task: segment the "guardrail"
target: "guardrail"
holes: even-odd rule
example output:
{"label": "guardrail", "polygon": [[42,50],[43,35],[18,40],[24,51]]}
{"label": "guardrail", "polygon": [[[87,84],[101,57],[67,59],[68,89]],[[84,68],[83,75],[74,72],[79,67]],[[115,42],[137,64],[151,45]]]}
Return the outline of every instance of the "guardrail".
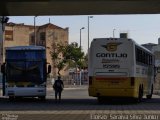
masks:
{"label": "guardrail", "polygon": [[154,90],[153,94],[160,95],[160,90]]}

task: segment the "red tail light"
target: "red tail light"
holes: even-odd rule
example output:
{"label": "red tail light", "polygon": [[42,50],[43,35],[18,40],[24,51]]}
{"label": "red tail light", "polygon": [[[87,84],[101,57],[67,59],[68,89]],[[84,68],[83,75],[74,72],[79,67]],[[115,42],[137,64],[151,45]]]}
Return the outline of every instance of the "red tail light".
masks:
{"label": "red tail light", "polygon": [[92,85],[92,78],[93,77],[89,76],[89,85]]}

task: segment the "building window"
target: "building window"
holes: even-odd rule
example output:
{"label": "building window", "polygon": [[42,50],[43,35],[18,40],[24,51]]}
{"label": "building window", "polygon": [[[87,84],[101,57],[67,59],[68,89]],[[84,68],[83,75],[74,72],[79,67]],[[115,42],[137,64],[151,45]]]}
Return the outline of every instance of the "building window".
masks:
{"label": "building window", "polygon": [[45,46],[46,38],[46,32],[41,32],[40,34],[39,45]]}
{"label": "building window", "polygon": [[5,40],[9,41],[13,41],[13,31],[11,30],[5,30]]}
{"label": "building window", "polygon": [[40,39],[41,41],[45,41],[46,39],[46,33],[45,32],[41,32],[40,35]]}
{"label": "building window", "polygon": [[33,34],[31,37],[31,44],[34,44],[35,42],[35,38]]}

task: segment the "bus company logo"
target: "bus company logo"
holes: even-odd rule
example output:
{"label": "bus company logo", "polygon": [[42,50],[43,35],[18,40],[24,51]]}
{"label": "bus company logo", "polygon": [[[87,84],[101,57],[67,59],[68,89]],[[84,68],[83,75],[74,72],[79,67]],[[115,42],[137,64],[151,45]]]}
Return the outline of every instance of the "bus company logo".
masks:
{"label": "bus company logo", "polygon": [[103,47],[108,51],[113,52],[117,50],[118,45],[123,44],[120,42],[113,42],[109,43],[105,44],[107,45],[102,45],[102,47]]}

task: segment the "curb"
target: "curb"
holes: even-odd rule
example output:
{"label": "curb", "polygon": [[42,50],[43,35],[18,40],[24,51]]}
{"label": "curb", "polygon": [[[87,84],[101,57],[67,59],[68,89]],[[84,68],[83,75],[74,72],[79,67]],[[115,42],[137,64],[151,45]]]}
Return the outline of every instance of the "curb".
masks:
{"label": "curb", "polygon": [[[78,90],[83,89],[88,89],[88,87],[65,87],[64,90],[73,90],[80,89]],[[54,90],[52,89],[54,88],[51,87],[47,88],[47,90]]]}

